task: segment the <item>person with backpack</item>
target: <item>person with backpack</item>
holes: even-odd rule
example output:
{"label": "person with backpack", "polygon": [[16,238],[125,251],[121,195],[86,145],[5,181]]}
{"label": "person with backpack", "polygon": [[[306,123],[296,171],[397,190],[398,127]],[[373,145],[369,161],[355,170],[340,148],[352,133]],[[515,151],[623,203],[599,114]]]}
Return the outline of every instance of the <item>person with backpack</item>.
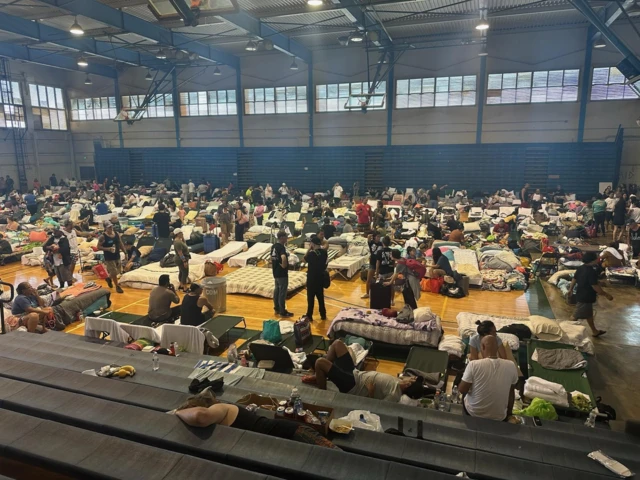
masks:
{"label": "person with backpack", "polygon": [[412,259],[405,259],[401,257],[401,252],[397,249],[393,249],[391,253],[392,257],[395,261],[395,267],[394,272],[390,279],[385,284],[385,286],[395,284],[401,274],[404,281],[402,288],[402,293],[405,304],[410,306],[414,311],[417,307],[417,301],[421,295],[420,282],[426,273],[426,267],[416,260]]}

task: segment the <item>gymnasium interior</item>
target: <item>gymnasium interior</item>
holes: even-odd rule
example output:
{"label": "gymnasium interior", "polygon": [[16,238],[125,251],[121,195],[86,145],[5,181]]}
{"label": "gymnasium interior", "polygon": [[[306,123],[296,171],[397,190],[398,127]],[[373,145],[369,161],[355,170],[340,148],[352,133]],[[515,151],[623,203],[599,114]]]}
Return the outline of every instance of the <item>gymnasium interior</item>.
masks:
{"label": "gymnasium interior", "polygon": [[[640,201],[640,2],[636,0],[0,0],[0,313],[0,479],[309,479],[474,479],[491,480],[631,478],[640,468],[640,408],[635,380],[640,362]],[[153,292],[174,294],[170,320],[155,321]],[[204,321],[188,323],[185,298]],[[479,403],[499,408],[498,418],[481,413]],[[511,380],[491,369],[499,361]],[[287,308],[277,298],[283,287]]]}

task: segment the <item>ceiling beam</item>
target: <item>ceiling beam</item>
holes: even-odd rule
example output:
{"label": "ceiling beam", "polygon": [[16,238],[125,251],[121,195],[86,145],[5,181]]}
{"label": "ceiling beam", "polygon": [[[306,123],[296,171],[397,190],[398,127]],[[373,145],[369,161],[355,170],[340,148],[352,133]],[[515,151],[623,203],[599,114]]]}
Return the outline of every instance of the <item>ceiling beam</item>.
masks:
{"label": "ceiling beam", "polygon": [[245,12],[241,10],[236,13],[223,14],[219,16],[228,22],[247,31],[256,37],[262,39],[267,39],[271,41],[276,49],[288,55],[294,56],[301,59],[307,64],[311,63],[312,56],[311,51],[301,44],[267,24]]}
{"label": "ceiling beam", "polygon": [[114,79],[117,78],[117,71],[111,67],[99,64],[90,64],[88,67],[82,68],[77,65],[76,59],[48,51],[15,44],[0,42],[0,55],[17,60],[58,68],[66,70],[106,77]]}
{"label": "ceiling beam", "polygon": [[68,32],[33,21],[0,12],[0,30],[24,36],[36,40],[41,43],[50,43],[78,51],[133,65],[160,69],[167,68],[171,65],[159,60],[154,56],[130,50],[106,41],[98,41],[88,36],[74,37]]}
{"label": "ceiling beam", "polygon": [[[604,13],[604,22],[606,26],[611,26],[623,13],[616,2],[610,2],[610,4],[605,8]],[[632,6],[635,2],[635,0],[624,0],[623,7],[625,10]],[[592,41],[597,40],[602,34],[598,31],[592,36]]]}
{"label": "ceiling beam", "polygon": [[240,62],[237,56],[215,49],[208,45],[199,42],[185,34],[175,32],[132,15],[113,8],[96,0],[38,0],[44,3],[70,12],[75,15],[81,15],[119,29],[125,32],[131,32],[155,41],[162,46],[176,48],[198,54],[202,58],[218,63],[227,65],[235,69],[239,68]]}
{"label": "ceiling beam", "polygon": [[356,0],[331,0],[335,5],[341,7],[343,12],[359,30],[369,32],[374,31],[378,33],[378,38],[372,42],[377,46],[392,45],[392,40],[385,28],[383,23],[379,19],[376,13],[368,10]]}

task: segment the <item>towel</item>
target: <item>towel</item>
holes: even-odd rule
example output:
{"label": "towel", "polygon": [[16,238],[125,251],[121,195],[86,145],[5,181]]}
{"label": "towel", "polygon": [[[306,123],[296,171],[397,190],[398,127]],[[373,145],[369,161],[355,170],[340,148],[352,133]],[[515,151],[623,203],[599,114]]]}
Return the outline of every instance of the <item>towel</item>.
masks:
{"label": "towel", "polygon": [[566,407],[569,407],[568,396],[566,390],[562,385],[548,381],[538,377],[530,377],[525,384],[524,395],[531,399],[536,398],[540,398],[548,401],[555,405]]}
{"label": "towel", "polygon": [[578,351],[571,349],[550,349],[536,348],[532,356],[532,360],[538,363],[544,368],[552,370],[572,370],[585,368],[587,366],[587,362]]}

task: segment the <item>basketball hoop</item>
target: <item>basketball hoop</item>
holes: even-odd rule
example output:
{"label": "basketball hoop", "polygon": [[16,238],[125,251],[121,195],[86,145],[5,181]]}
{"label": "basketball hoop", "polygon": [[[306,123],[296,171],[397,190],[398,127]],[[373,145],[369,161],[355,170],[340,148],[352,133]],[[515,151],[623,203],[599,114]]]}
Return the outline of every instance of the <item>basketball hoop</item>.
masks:
{"label": "basketball hoop", "polygon": [[129,125],[133,125],[137,121],[141,119],[146,111],[146,108],[142,108],[138,107],[132,108],[123,107],[113,121],[118,122],[125,122]]}
{"label": "basketball hoop", "polygon": [[369,110],[384,109],[386,94],[382,93],[362,93],[360,94],[352,94],[347,100],[344,106],[345,110],[361,110],[365,112]]}

